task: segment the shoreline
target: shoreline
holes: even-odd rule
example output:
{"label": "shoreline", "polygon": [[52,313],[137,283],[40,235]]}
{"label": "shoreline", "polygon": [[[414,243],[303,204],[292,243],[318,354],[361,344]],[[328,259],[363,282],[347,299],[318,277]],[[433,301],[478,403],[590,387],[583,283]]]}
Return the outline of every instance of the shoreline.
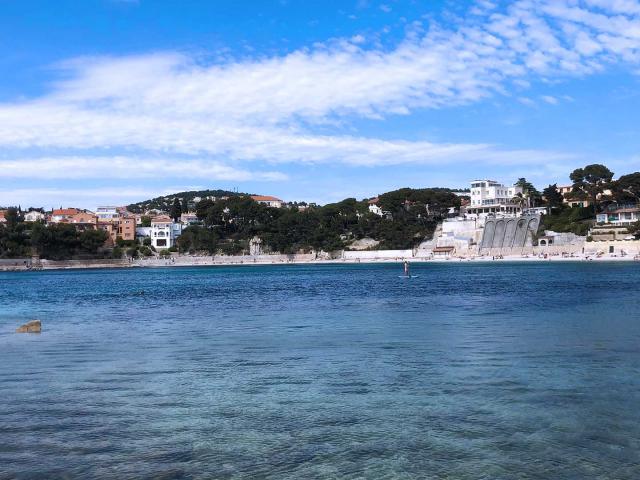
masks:
{"label": "shoreline", "polygon": [[208,257],[196,257],[182,256],[164,260],[156,259],[129,262],[125,260],[106,261],[102,260],[93,262],[89,261],[49,261],[36,268],[19,265],[0,265],[0,272],[21,272],[59,270],[107,269],[128,269],[202,267],[228,267],[288,265],[321,265],[396,264],[406,261],[412,264],[428,264],[432,263],[443,264],[478,263],[564,263],[587,262],[612,263],[625,262],[640,262],[640,258],[632,255],[603,255],[599,256],[587,255],[562,256],[556,255],[546,257],[510,255],[497,258],[475,255],[477,256],[454,256],[443,258],[409,257],[350,259],[302,259],[274,260],[270,261],[262,259],[253,261],[228,259],[219,260]]}

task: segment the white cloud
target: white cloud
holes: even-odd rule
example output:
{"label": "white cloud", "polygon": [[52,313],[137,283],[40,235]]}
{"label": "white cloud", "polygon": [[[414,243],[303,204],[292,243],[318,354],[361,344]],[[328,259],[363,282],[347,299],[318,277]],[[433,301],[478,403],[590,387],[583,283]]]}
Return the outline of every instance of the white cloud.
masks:
{"label": "white cloud", "polygon": [[215,162],[177,158],[165,159],[158,159],[116,156],[112,157],[92,156],[59,156],[53,157],[0,159],[0,178],[57,179],[113,179],[186,178],[197,178],[203,180],[229,180],[238,181],[261,180],[282,181],[288,178],[284,173],[271,171],[259,171],[252,169],[239,169]]}
{"label": "white cloud", "polygon": [[[406,115],[417,109],[463,105],[527,88],[535,79],[560,79],[599,72],[610,65],[627,66],[631,72],[639,68],[640,24],[637,2],[629,0],[518,0],[501,9],[490,2],[478,2],[477,15],[449,27],[433,25],[429,31],[413,30],[393,49],[370,46],[362,36],[330,41],[281,56],[211,62],[172,52],[126,57],[76,58],[58,66],[64,78],[53,84],[49,93],[31,101],[0,104],[0,147],[12,151],[35,148],[48,152],[47,157],[5,160],[3,175],[24,176],[30,171],[43,177],[56,175],[56,161],[76,164],[76,175],[88,175],[101,166],[105,155],[130,151],[142,153],[120,156],[121,165],[113,169],[112,177],[121,178],[128,164],[147,177],[193,172],[194,178],[280,180],[283,174],[238,164],[244,162],[288,163],[313,162],[341,162],[352,165],[367,166],[424,163],[474,162],[516,164],[551,162],[568,157],[560,152],[516,151],[485,144],[454,144],[369,138],[357,135],[319,134],[317,128],[364,117],[382,119],[391,115]],[[59,160],[56,151],[83,152]],[[546,95],[539,98],[553,105],[559,101],[556,96]],[[519,93],[514,98],[525,105],[533,102]]]}

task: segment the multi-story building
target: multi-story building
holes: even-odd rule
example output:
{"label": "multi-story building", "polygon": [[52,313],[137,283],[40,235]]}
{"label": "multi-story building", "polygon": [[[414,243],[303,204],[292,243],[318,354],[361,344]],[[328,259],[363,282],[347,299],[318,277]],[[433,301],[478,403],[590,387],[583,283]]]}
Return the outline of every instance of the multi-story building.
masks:
{"label": "multi-story building", "polygon": [[126,241],[131,241],[135,240],[136,234],[136,218],[133,216],[121,216],[118,220],[117,236],[121,238]]}
{"label": "multi-story building", "polygon": [[182,223],[174,223],[170,217],[165,215],[153,217],[151,222],[150,235],[152,246],[158,249],[167,249],[173,247],[177,238],[182,234]]}
{"label": "multi-story building", "polygon": [[102,221],[116,220],[120,217],[120,212],[118,211],[118,207],[114,206],[98,206],[95,212],[99,220]]}
{"label": "multi-story building", "polygon": [[522,205],[513,200],[515,197],[524,193],[523,187],[517,185],[507,186],[501,183],[491,180],[484,180],[471,181],[470,200],[470,204],[465,208],[468,214],[484,215],[491,214],[509,214],[513,215],[521,213],[522,209]]}

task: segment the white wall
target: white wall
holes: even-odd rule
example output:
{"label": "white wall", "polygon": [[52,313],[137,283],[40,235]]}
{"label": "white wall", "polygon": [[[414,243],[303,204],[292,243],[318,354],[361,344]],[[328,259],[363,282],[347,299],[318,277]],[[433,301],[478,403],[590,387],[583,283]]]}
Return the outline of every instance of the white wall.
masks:
{"label": "white wall", "polygon": [[354,259],[384,259],[407,258],[413,258],[413,250],[388,250],[366,251],[344,251],[342,258],[347,260]]}

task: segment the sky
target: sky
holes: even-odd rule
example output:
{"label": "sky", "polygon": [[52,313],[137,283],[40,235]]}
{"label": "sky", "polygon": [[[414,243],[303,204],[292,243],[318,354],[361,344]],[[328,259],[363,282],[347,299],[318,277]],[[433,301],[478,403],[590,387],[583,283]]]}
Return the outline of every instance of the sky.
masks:
{"label": "sky", "polygon": [[0,205],[93,207],[106,204],[122,205],[179,191],[211,188],[274,195],[286,200],[325,203],[352,197],[361,199],[401,187],[466,187],[473,178],[489,178],[510,183],[523,176],[541,189],[549,183],[568,184],[571,170],[592,163],[605,163],[617,176],[640,170],[640,0],[381,0],[56,0],[0,1]]}

